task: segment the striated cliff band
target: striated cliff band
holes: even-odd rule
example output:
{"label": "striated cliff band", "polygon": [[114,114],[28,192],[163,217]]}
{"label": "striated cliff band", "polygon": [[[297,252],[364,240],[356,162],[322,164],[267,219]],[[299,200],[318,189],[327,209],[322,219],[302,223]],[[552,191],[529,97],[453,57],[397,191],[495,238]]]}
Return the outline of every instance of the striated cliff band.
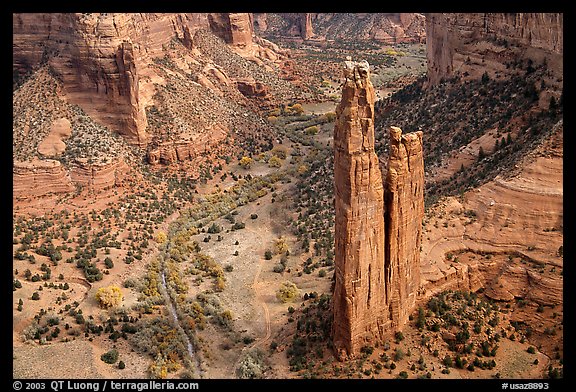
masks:
{"label": "striated cliff band", "polygon": [[336,40],[340,41],[361,40],[372,40],[389,44],[411,42],[424,42],[426,36],[424,15],[416,13],[288,13],[274,14],[256,13],[253,18],[256,31],[269,36],[319,41]]}
{"label": "striated cliff band", "polygon": [[481,73],[486,71],[490,74],[497,71],[505,73],[512,62],[520,60],[530,60],[536,63],[547,62],[549,68],[558,76],[562,76],[563,64],[562,60],[563,48],[563,13],[445,13],[439,14],[431,13],[426,15],[426,37],[428,66],[427,77],[430,84],[436,84],[443,78],[449,77],[455,73]]}

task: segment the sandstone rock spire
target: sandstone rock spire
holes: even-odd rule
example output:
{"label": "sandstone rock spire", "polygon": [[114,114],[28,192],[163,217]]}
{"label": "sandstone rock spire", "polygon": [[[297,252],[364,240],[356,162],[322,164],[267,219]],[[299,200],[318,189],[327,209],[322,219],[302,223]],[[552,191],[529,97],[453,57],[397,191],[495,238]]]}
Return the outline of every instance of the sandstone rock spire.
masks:
{"label": "sandstone rock spire", "polygon": [[380,335],[384,321],[381,310],[385,307],[387,297],[385,290],[383,265],[384,255],[384,213],[382,176],[374,149],[374,125],[373,120],[375,94],[370,78],[368,62],[355,62],[348,60],[345,64],[344,72],[345,76],[341,102],[336,109],[337,118],[334,132],[335,226],[335,288],[333,300],[334,321],[333,326],[333,339],[336,352],[340,358],[360,351],[366,336]]}
{"label": "sandstone rock spire", "polygon": [[391,335],[404,324],[415,305],[420,282],[420,255],[421,227],[424,210],[423,192],[424,186],[424,170],[422,148],[422,132],[411,133],[403,136],[400,128],[390,127],[390,152],[386,180],[384,185],[374,149],[374,91],[370,78],[368,62],[354,62],[347,58],[344,69],[345,81],[343,86],[342,99],[336,110],[337,117],[334,133],[335,227],[335,285],[333,297],[333,307],[334,317],[332,331],[335,351],[339,359],[357,356],[364,345],[371,345]]}
{"label": "sandstone rock spire", "polygon": [[417,293],[420,283],[420,249],[424,211],[424,168],[422,148],[422,131],[402,135],[402,129],[395,127],[390,127],[390,144],[388,166],[385,184],[385,220],[386,232],[385,255],[385,284],[392,287],[392,292],[390,305],[392,326],[397,327],[402,326],[407,321],[409,314],[415,306]]}

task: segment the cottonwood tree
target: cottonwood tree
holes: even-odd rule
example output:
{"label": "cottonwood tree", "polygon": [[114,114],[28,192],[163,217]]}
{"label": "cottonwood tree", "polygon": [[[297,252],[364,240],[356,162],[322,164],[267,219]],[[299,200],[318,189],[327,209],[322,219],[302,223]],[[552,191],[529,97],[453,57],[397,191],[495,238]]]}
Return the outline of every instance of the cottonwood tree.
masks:
{"label": "cottonwood tree", "polygon": [[104,308],[116,307],[122,302],[123,296],[120,288],[116,286],[109,286],[107,287],[103,287],[97,290],[95,297],[101,307]]}

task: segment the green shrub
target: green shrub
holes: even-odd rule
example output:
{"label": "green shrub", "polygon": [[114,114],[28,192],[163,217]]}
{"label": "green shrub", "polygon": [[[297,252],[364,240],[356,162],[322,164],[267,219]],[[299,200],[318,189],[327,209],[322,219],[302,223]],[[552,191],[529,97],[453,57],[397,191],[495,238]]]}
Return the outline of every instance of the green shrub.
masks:
{"label": "green shrub", "polygon": [[118,359],[119,355],[118,351],[115,349],[113,349],[101,355],[101,360],[106,363],[111,364],[115,363]]}

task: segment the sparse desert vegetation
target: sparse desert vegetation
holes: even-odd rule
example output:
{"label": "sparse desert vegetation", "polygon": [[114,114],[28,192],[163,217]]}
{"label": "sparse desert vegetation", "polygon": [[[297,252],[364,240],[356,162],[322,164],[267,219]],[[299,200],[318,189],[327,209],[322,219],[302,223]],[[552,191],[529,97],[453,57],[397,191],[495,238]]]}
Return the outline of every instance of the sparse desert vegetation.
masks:
{"label": "sparse desert vegetation", "polygon": [[[211,29],[194,27],[191,19],[166,15],[140,21],[152,33],[150,49],[143,40],[102,53],[102,58],[115,60],[111,66],[91,57],[99,73],[89,76],[76,69],[68,48],[77,44],[57,36],[59,51],[41,53],[42,62],[22,73],[15,65],[13,85],[13,150],[15,191],[13,197],[13,337],[15,378],[65,378],[71,374],[89,378],[359,378],[563,378],[563,372],[563,100],[562,79],[551,72],[552,64],[524,57],[495,66],[487,55],[487,72],[457,72],[433,85],[426,77],[426,44],[415,42],[392,43],[389,39],[332,40],[325,37],[291,38],[275,14],[269,14],[270,32],[254,36],[250,45],[227,43]],[[421,234],[421,286],[407,324],[394,330],[381,342],[367,342],[356,359],[336,360],[332,339],[335,268],[334,152],[333,135],[343,79],[341,67],[347,56],[369,62],[377,99],[375,111],[376,146],[384,181],[387,175],[388,127],[399,126],[406,132],[423,130],[426,211]],[[107,14],[81,16],[95,26],[113,25]],[[51,140],[57,124],[70,123],[69,134]],[[461,59],[465,66],[484,66],[481,58]],[[47,374],[46,360],[54,360],[55,374]],[[363,32],[366,26],[359,22],[345,27]],[[175,30],[164,38],[164,22]],[[108,75],[119,63],[127,69]],[[139,134],[138,144],[127,137]],[[492,42],[499,48],[510,43]]]}

